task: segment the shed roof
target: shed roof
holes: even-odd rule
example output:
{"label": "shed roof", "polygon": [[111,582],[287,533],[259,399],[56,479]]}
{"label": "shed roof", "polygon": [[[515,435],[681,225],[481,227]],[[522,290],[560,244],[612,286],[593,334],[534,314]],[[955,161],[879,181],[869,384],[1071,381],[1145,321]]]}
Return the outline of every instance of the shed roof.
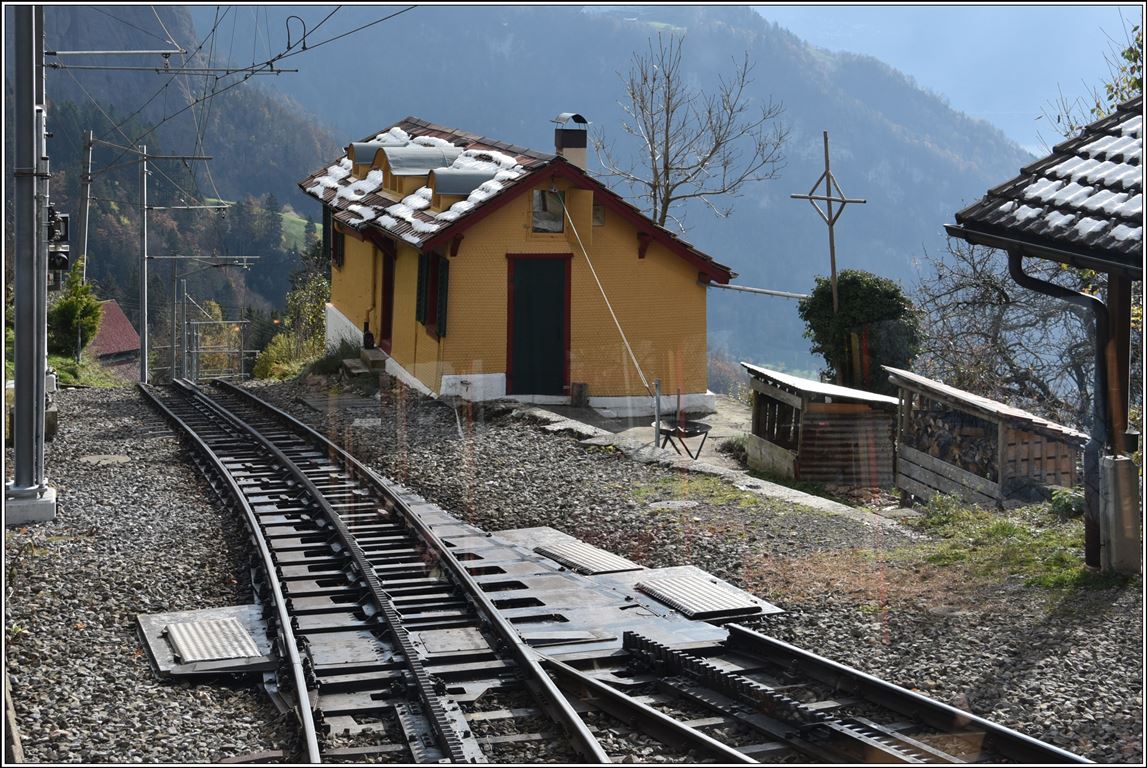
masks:
{"label": "shed roof", "polygon": [[899,386],[919,391],[950,403],[972,413],[983,416],[994,422],[1002,421],[1037,433],[1046,435],[1068,442],[1082,445],[1090,438],[1086,433],[1046,420],[1027,411],[974,394],[910,372],[888,366],[882,366],[890,375],[890,380]]}
{"label": "shed roof", "polygon": [[1123,274],[1142,280],[1143,226],[1143,105],[1141,96],[1121,104],[1114,113],[1085,127],[1078,136],[1055,146],[1051,154],[1021,169],[1020,175],[988,191],[984,198],[955,214],[957,225],[945,225],[950,235],[975,243],[1002,248],[1023,246],[1025,254],[1092,269]]}
{"label": "shed roof", "polygon": [[435,124],[409,116],[387,130],[351,144],[359,162],[358,149],[365,144],[383,144],[390,159],[394,147],[440,148],[444,153],[459,150],[453,161],[444,160],[438,168],[426,167],[423,172],[444,168],[472,173],[489,173],[491,178],[469,191],[467,198],[440,212],[430,211],[431,191],[427,186],[402,199],[383,188],[382,171],[373,168],[363,180],[352,176],[352,159],[347,154],[299,182],[301,189],[331,208],[335,221],[364,233],[372,230],[405,241],[424,251],[436,250],[488,215],[535,186],[541,180],[559,176],[579,188],[594,190],[595,198],[681,258],[696,266],[704,279],[726,284],[736,275],[729,268],[645,217],[640,211],[561,156],[536,151]]}
{"label": "shed roof", "polygon": [[140,350],[140,337],[118,303],[114,300],[101,301],[102,313],[100,327],[88,348],[96,357],[122,354]]}
{"label": "shed roof", "polygon": [[831,397],[835,400],[862,402],[898,406],[898,399],[893,397],[795,376],[741,362],[742,366],[746,368],[752,376],[795,390],[803,394],[816,395]]}

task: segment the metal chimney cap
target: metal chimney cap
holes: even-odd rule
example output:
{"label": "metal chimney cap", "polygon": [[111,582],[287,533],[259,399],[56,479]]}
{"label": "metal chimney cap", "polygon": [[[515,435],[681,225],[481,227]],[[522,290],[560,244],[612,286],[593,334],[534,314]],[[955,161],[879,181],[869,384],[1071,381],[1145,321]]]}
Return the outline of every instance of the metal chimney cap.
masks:
{"label": "metal chimney cap", "polygon": [[575,123],[582,125],[587,125],[588,121],[580,114],[572,112],[563,112],[551,121],[561,125],[563,125],[572,119]]}

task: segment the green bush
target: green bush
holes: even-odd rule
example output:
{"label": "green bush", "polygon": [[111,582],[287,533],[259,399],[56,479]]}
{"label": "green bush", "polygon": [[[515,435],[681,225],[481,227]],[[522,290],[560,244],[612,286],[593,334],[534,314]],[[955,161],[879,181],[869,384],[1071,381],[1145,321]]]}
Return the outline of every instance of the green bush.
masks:
{"label": "green bush", "polygon": [[[890,394],[896,392],[879,366],[886,365],[901,368],[910,368],[921,344],[920,314],[895,281],[860,270],[844,270],[836,276],[840,310],[834,313],[831,280],[818,276],[813,291],[798,303],[798,313],[806,325],[805,337],[812,341],[812,353],[824,356],[830,377],[840,372],[844,385]],[[855,335],[861,359],[853,360],[853,339]]]}
{"label": "green bush", "polygon": [[1062,520],[1082,516],[1085,511],[1085,498],[1081,488],[1053,488],[1051,492],[1051,510]]}
{"label": "green bush", "polygon": [[77,360],[81,349],[77,348],[77,342],[81,342],[86,347],[98,331],[102,317],[102,306],[94,294],[91,285],[82,282],[80,261],[71,268],[64,293],[49,307],[47,315],[48,329],[48,350],[58,355],[71,355]]}
{"label": "green bush", "polygon": [[252,372],[253,377],[261,379],[285,379],[297,376],[306,364],[307,360],[297,354],[298,343],[289,332],[280,332],[274,336],[264,349],[257,357]]}

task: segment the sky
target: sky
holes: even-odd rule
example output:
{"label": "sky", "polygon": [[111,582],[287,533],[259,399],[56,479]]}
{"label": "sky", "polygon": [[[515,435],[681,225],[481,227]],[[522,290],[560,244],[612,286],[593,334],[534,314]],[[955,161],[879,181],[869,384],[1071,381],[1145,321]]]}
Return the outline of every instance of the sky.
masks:
{"label": "sky", "polygon": [[1062,138],[1043,114],[1053,115],[1061,95],[1070,102],[1085,96],[1110,75],[1106,58],[1124,47],[1125,31],[1142,18],[1141,5],[1088,4],[958,5],[757,5],[755,10],[813,45],[823,48],[872,55],[913,78],[921,87],[944,96],[955,109],[991,123],[1033,154],[1043,154]]}

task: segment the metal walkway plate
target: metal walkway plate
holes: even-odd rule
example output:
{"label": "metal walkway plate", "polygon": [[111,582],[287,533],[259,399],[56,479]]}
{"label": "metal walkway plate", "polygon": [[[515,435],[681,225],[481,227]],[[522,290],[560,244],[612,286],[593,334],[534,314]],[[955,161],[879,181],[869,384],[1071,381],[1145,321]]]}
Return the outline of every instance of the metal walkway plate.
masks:
{"label": "metal walkway plate", "polygon": [[234,618],[227,618],[168,624],[163,631],[173,649],[177,661],[182,663],[256,657],[261,655],[253,639],[244,626]]}
{"label": "metal walkway plate", "polygon": [[555,542],[533,548],[535,552],[549,558],[581,574],[592,575],[625,571],[641,570],[643,567],[624,558],[588,544],[575,540]]}
{"label": "metal walkway plate", "polygon": [[[137,615],[137,631],[155,673],[161,680],[174,676],[258,673],[275,668],[274,652],[266,624],[262,617],[262,606],[253,604],[208,609]],[[221,657],[216,655],[206,656],[211,645],[206,643],[202,649],[195,648],[194,630],[188,631],[190,626],[232,621],[243,631],[240,640],[225,641],[226,653],[242,651],[244,655]],[[236,633],[219,633],[223,639]],[[171,627],[180,627],[172,636]],[[184,659],[184,654],[191,656],[191,660]],[[209,628],[208,637],[213,637]]]}
{"label": "metal walkway plate", "polygon": [[641,580],[635,588],[676,609],[689,618],[702,620],[759,614],[763,612],[761,605],[747,593],[734,587],[695,575],[681,575]]}

